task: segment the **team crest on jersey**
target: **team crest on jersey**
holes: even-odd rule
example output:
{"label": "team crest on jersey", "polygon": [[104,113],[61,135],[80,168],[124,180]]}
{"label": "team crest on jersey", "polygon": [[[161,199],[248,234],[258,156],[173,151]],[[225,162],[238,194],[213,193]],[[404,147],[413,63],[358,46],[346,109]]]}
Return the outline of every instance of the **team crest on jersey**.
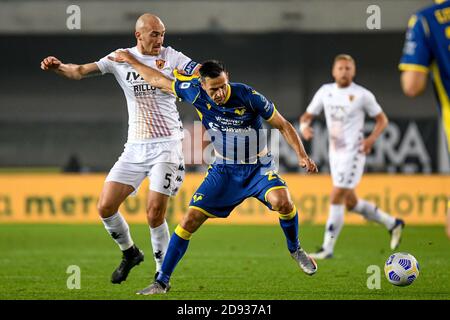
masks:
{"label": "team crest on jersey", "polygon": [[156,60],[156,65],[159,70],[160,68],[160,70],[164,68],[165,62],[165,60],[159,59]]}
{"label": "team crest on jersey", "polygon": [[208,109],[209,111],[211,109],[211,105],[209,103],[206,104]]}
{"label": "team crest on jersey", "polygon": [[193,199],[194,203],[203,199],[203,195],[201,194],[194,194]]}
{"label": "team crest on jersey", "polygon": [[349,98],[350,102],[354,102],[353,101],[355,97],[354,95],[349,95]]}
{"label": "team crest on jersey", "polygon": [[240,109],[235,109],[235,114],[240,115],[238,116],[243,116],[246,111],[246,109],[244,108]]}

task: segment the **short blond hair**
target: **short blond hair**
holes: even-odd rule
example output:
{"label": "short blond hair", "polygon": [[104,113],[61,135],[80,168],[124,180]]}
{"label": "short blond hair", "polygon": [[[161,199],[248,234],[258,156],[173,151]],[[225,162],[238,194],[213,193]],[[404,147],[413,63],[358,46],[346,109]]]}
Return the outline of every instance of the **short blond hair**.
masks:
{"label": "short blond hair", "polygon": [[355,64],[355,59],[354,61],[353,57],[348,54],[341,54],[337,55],[334,59],[334,61],[333,65],[338,61],[343,60],[353,62],[351,63]]}

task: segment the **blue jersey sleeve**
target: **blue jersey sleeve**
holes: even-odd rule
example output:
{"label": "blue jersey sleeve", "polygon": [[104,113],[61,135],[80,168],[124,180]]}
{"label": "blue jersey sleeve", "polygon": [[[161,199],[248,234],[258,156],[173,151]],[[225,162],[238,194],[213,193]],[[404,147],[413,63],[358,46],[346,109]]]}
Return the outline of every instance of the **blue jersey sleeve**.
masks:
{"label": "blue jersey sleeve", "polygon": [[428,39],[429,35],[429,28],[428,23],[425,17],[421,15],[413,15],[408,22],[408,29],[406,33],[406,37],[403,50],[403,54],[400,63],[399,68],[401,71],[405,71],[409,70],[416,71],[428,72],[428,68],[431,62],[431,50]]}
{"label": "blue jersey sleeve", "polygon": [[272,119],[276,112],[276,109],[273,103],[270,101],[264,96],[251,88],[249,88],[249,92],[248,96],[249,100],[249,103],[253,110],[266,120],[269,121]]}
{"label": "blue jersey sleeve", "polygon": [[182,100],[187,102],[193,104],[199,95],[200,91],[199,85],[197,77],[176,77],[172,84],[172,90],[178,98],[182,99]]}

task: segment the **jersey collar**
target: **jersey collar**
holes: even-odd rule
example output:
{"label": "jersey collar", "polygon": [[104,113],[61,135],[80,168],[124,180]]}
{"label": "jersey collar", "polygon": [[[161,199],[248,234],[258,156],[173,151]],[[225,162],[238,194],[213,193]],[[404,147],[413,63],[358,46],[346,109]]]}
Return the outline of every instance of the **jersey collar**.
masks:
{"label": "jersey collar", "polygon": [[231,95],[231,87],[229,83],[227,85],[227,93],[223,104],[226,104],[228,101]]}

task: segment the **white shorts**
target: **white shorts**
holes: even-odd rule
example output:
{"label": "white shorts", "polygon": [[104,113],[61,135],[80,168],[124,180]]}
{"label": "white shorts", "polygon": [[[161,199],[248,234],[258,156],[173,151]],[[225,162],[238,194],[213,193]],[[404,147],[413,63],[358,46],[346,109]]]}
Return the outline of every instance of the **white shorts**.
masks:
{"label": "white shorts", "polygon": [[351,153],[340,153],[330,152],[330,169],[334,186],[341,188],[354,189],[359,183],[363,174],[366,156],[362,153],[357,152]]}
{"label": "white shorts", "polygon": [[132,195],[136,194],[139,187],[145,177],[149,177],[150,181],[150,190],[155,191],[170,196],[176,195],[184,179],[185,173],[184,159],[182,149],[182,140],[175,141],[148,143],[126,143],[125,148],[118,160],[114,165],[106,178],[106,182],[113,181],[132,186],[135,190]]}

